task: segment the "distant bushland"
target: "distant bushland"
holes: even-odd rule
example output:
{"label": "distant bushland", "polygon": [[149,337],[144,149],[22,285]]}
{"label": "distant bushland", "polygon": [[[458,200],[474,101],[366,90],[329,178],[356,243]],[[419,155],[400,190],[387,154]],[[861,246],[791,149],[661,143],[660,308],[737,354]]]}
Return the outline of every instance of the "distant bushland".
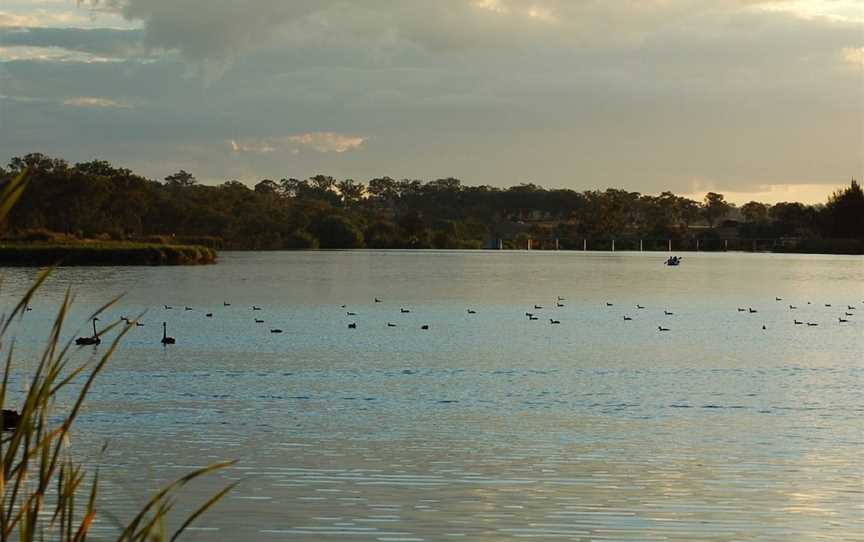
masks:
{"label": "distant bushland", "polygon": [[194,245],[227,250],[266,250],[332,248],[428,249],[497,248],[524,248],[530,239],[534,248],[610,249],[614,238],[618,250],[663,249],[671,239],[675,247],[714,250],[736,247],[770,247],[821,252],[850,251],[857,252],[864,235],[864,195],[855,181],[821,205],[783,202],[771,205],[753,201],[739,207],[727,202],[721,193],[708,192],[701,202],[667,192],[653,195],[619,189],[576,191],[568,189],[548,189],[529,182],[507,188],[464,185],[460,179],[444,178],[428,181],[379,177],[363,182],[320,175],[303,180],[290,177],[258,180],[252,187],[233,179],[215,186],[199,184],[193,175],[182,170],[158,182],[100,160],[71,165],[63,160],[35,153],[11,159],[7,169],[0,168],[0,184],[26,169],[29,177],[28,188],[0,228],[2,237],[31,236],[33,242],[68,241],[76,239]]}

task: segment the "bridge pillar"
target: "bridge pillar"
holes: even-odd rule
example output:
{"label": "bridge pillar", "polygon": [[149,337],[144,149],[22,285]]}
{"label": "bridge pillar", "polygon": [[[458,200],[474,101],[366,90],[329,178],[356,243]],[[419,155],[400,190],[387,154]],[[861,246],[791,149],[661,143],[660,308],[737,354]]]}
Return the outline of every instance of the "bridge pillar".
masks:
{"label": "bridge pillar", "polygon": [[641,253],[642,251],[643,253],[643,240],[640,239],[639,249]]}
{"label": "bridge pillar", "polygon": [[587,251],[587,239],[584,239],[583,237],[583,251]]}
{"label": "bridge pillar", "polygon": [[560,250],[560,245],[559,238],[556,237],[555,240],[555,251]]}
{"label": "bridge pillar", "polygon": [[672,250],[672,241],[670,238],[668,241],[668,249],[667,249],[670,253]]}

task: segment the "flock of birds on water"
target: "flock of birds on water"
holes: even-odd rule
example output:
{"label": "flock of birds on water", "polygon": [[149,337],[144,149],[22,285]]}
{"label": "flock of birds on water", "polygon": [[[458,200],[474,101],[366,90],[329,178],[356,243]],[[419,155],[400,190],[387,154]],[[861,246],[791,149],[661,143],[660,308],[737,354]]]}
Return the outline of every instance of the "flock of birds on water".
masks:
{"label": "flock of birds on water", "polygon": [[[78,337],[75,342],[78,345],[99,345],[101,341],[96,325],[99,318],[95,316],[92,320],[93,330],[93,336]],[[856,305],[847,305],[841,316],[837,318],[839,324],[848,323],[850,317],[855,316]],[[167,328],[167,322],[162,322],[163,333],[160,343],[167,346],[176,343],[176,339],[168,335]],[[119,319],[128,326],[143,327],[145,323],[122,316]],[[793,318],[794,325],[819,326],[818,322],[800,320]],[[760,312],[752,307],[738,307],[736,312],[754,314]],[[541,319],[536,312],[524,312],[529,321],[537,321]],[[565,297],[557,296],[555,303],[555,308],[564,308]],[[548,317],[549,325],[555,325],[562,324],[560,320]],[[284,333],[282,328],[271,328],[269,333],[276,334]],[[658,332],[668,332],[672,329],[658,324]],[[357,329],[357,321],[352,321],[347,324],[348,329]],[[399,314],[409,314],[411,310],[402,306]],[[469,307],[465,312],[469,315],[476,315],[477,311]],[[356,317],[358,313],[346,310],[346,317]],[[543,310],[545,306],[534,304],[533,311]],[[421,324],[420,330],[430,330],[430,324]],[[261,306],[253,305],[250,311],[262,311]],[[674,316],[674,312],[664,309],[664,316]],[[632,321],[634,317],[624,314],[623,321]],[[257,324],[262,324],[266,321],[257,317],[253,320]],[[396,323],[388,321],[386,327],[399,327]],[[203,315],[207,318],[214,318],[213,312],[208,312]],[[798,307],[789,303],[788,310],[795,311]],[[635,310],[646,310],[645,306],[637,304]],[[615,307],[614,303],[606,302],[604,306],[608,308]],[[373,303],[383,303],[382,299],[375,297]],[[173,310],[173,306],[163,305],[164,310]],[[192,307],[184,306],[184,311],[194,311]],[[775,302],[783,302],[783,298],[775,297]],[[230,307],[231,303],[225,301],[222,306]],[[832,304],[825,303],[824,308],[832,308]],[[341,305],[341,309],[347,309],[347,305]],[[761,329],[766,330],[767,326],[763,324]],[[807,305],[813,304],[808,301]],[[28,306],[27,310],[32,310]]]}

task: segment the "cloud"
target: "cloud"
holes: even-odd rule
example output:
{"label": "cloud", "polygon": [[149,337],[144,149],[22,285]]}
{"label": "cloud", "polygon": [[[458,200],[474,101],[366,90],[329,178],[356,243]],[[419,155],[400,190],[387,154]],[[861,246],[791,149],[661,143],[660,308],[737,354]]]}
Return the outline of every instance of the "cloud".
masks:
{"label": "cloud", "polygon": [[296,154],[302,149],[308,149],[324,154],[333,152],[338,154],[359,149],[368,138],[332,132],[313,132],[292,135],[283,137],[269,138],[230,139],[229,144],[234,152],[262,154],[272,153],[281,150],[287,151]]}
{"label": "cloud", "polygon": [[74,98],[67,98],[61,103],[65,106],[77,107],[98,108],[131,109],[133,106],[126,102],[106,98],[96,97],[76,97]]}
{"label": "cloud", "polygon": [[330,132],[318,132],[316,133],[306,133],[289,137],[288,141],[295,144],[313,149],[318,152],[325,153],[331,152],[340,153],[360,148],[367,138]]}
{"label": "cloud", "polygon": [[860,47],[856,48],[844,48],[842,51],[843,60],[853,67],[859,69],[864,68],[864,47]]}

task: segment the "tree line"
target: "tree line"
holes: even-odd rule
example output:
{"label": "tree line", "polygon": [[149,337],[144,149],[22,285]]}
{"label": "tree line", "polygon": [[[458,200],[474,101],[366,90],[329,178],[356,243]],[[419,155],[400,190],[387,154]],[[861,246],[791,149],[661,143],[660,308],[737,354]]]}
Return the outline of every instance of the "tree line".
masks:
{"label": "tree line", "polygon": [[252,188],[234,179],[215,186],[199,184],[193,175],[182,170],[157,182],[101,160],[70,164],[61,159],[34,153],[11,159],[7,168],[0,168],[2,183],[26,168],[29,186],[2,226],[6,238],[34,232],[54,232],[71,237],[137,240],[156,237],[209,239],[223,248],[246,249],[349,248],[480,248],[490,239],[527,237],[588,238],[632,237],[687,239],[735,235],[741,237],[864,238],[864,195],[856,180],[818,206],[789,201],[772,205],[752,201],[738,208],[713,191],[700,202],[668,192],[651,195],[619,189],[576,191],[568,189],[548,189],[530,183],[504,188],[465,185],[456,177],[427,181],[382,177],[363,182],[320,175],[305,179],[288,178],[259,180]]}

